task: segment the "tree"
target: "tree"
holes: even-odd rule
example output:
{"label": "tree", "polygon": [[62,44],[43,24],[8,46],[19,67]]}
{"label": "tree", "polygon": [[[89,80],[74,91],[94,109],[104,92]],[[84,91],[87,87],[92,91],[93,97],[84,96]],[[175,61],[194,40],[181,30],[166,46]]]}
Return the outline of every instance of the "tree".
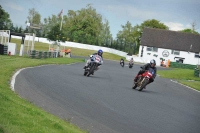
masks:
{"label": "tree", "polygon": [[59,20],[57,16],[55,15],[50,16],[52,17],[44,18],[44,22],[42,32],[43,36],[42,34],[43,37],[47,37],[48,32],[53,28],[51,27],[57,26],[55,25],[59,24],[60,21]]}
{"label": "tree", "polygon": [[13,23],[11,23],[11,25],[9,29],[12,33],[13,32],[15,31],[15,26],[14,28]]}
{"label": "tree", "polygon": [[108,20],[105,19],[105,23],[102,25],[102,29],[100,33],[99,37],[98,41],[99,40],[100,45],[106,45],[106,43],[109,47],[111,44],[112,38],[112,34],[110,32],[110,28]]}
{"label": "tree", "polygon": [[168,31],[169,27],[165,25],[163,24],[165,23],[162,23],[159,21],[155,19],[150,19],[152,20],[147,20],[143,22],[140,26],[141,29],[144,29],[145,27],[152,28],[165,29],[167,29]]}
{"label": "tree", "polygon": [[[28,21],[29,22],[25,21],[27,22],[25,23],[30,23],[31,26],[36,27],[40,27],[42,23],[41,22],[41,15],[38,13],[40,12],[38,12],[33,8],[31,9],[29,9],[29,16],[27,17]],[[33,33],[33,31],[36,35],[36,29],[31,29],[30,32]]]}
{"label": "tree", "polygon": [[183,29],[185,30],[181,30],[180,32],[191,33],[196,34],[200,34],[198,32],[191,29]]}
{"label": "tree", "polygon": [[118,32],[117,37],[117,38],[121,43],[121,49],[126,52],[130,52],[129,53],[133,51],[130,51],[132,47],[132,45],[135,40],[135,27],[132,27],[132,25],[128,20],[127,23],[124,25],[122,25],[122,30]]}
{"label": "tree", "polygon": [[18,30],[18,33],[22,33],[23,31],[22,27],[20,26]]}
{"label": "tree", "polygon": [[39,25],[41,24],[41,15],[33,8],[31,9],[29,9],[29,16],[27,18],[29,23]]}
{"label": "tree", "polygon": [[[196,31],[196,22],[195,21],[191,24],[192,26],[192,33],[197,34],[195,33]],[[197,31],[197,33],[198,33],[198,32]]]}
{"label": "tree", "polygon": [[69,41],[79,42],[81,43],[92,44],[92,45],[96,44],[98,38],[102,29],[102,16],[96,12],[96,11],[91,5],[87,5],[87,7],[77,11],[69,10],[68,13],[67,17],[64,19],[63,28],[67,37]]}
{"label": "tree", "polygon": [[28,33],[28,28],[27,26],[23,32],[25,33]]}
{"label": "tree", "polygon": [[133,27],[129,21],[124,25],[122,25],[122,30],[120,30],[117,34],[118,43],[120,50],[122,50],[131,54],[137,52],[139,50],[140,40],[142,36],[143,30],[145,27],[154,28],[165,29],[169,29],[168,27],[159,21],[154,19],[150,19],[152,20],[147,20],[142,23],[141,25],[137,25]]}
{"label": "tree", "polygon": [[58,27],[60,27],[58,23],[57,25],[56,25],[52,27],[51,28],[49,32],[47,34],[47,38],[52,41],[60,41],[65,42],[66,38],[62,30],[60,32],[60,28]]}
{"label": "tree", "polygon": [[6,30],[10,29],[10,28],[12,24],[12,22],[11,22],[9,14],[6,12],[5,11],[0,4],[0,29]]}
{"label": "tree", "polygon": [[187,28],[189,29],[184,29],[179,32],[182,32],[191,33],[196,34],[200,34],[196,31],[197,27],[196,29],[196,23],[195,20],[192,24],[191,22],[192,29]]}
{"label": "tree", "polygon": [[19,27],[17,26],[14,27],[14,32],[18,33],[19,29]]}

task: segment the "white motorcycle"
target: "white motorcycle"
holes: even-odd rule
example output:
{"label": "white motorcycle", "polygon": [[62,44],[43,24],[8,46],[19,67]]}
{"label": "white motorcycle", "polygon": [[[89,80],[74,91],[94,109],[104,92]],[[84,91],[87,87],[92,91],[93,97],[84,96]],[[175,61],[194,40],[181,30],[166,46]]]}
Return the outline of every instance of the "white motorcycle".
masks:
{"label": "white motorcycle", "polygon": [[95,70],[96,70],[99,65],[103,64],[103,61],[101,56],[97,55],[92,55],[94,56],[90,56],[90,60],[91,60],[88,66],[84,71],[84,76],[85,76],[89,77],[92,73],[93,74]]}

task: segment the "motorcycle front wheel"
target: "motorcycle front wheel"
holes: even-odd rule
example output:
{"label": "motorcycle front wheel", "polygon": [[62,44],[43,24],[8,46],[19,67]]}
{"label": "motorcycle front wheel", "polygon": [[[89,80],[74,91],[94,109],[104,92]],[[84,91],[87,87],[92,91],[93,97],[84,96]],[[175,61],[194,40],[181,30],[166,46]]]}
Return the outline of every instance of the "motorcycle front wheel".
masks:
{"label": "motorcycle front wheel", "polygon": [[137,84],[133,83],[133,85],[132,89],[136,89],[137,88]]}
{"label": "motorcycle front wheel", "polygon": [[86,71],[84,71],[84,76],[86,76],[88,72]]}
{"label": "motorcycle front wheel", "polygon": [[88,71],[87,77],[89,77],[91,73],[92,74],[93,73],[96,67],[96,63],[93,63],[90,68],[89,73]]}
{"label": "motorcycle front wheel", "polygon": [[147,84],[148,84],[149,80],[145,79],[143,80],[145,81],[143,81],[141,86],[139,90],[137,91],[142,91]]}

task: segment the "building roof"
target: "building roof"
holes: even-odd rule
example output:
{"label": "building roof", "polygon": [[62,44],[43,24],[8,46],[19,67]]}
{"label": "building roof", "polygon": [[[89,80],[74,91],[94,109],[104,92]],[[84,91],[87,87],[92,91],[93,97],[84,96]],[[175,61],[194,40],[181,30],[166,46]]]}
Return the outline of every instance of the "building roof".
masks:
{"label": "building roof", "polygon": [[141,45],[145,46],[161,48],[176,50],[181,51],[186,51],[195,52],[199,53],[200,51],[200,35],[199,35],[188,33],[173,31],[161,29],[149,28],[144,28],[141,40]]}

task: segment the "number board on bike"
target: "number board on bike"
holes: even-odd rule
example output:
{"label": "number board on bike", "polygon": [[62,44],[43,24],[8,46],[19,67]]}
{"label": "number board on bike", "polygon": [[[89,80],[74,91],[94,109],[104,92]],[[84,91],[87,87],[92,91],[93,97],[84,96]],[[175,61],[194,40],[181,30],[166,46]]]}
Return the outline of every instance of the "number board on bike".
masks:
{"label": "number board on bike", "polygon": [[99,62],[102,60],[100,58],[96,56],[95,59]]}

